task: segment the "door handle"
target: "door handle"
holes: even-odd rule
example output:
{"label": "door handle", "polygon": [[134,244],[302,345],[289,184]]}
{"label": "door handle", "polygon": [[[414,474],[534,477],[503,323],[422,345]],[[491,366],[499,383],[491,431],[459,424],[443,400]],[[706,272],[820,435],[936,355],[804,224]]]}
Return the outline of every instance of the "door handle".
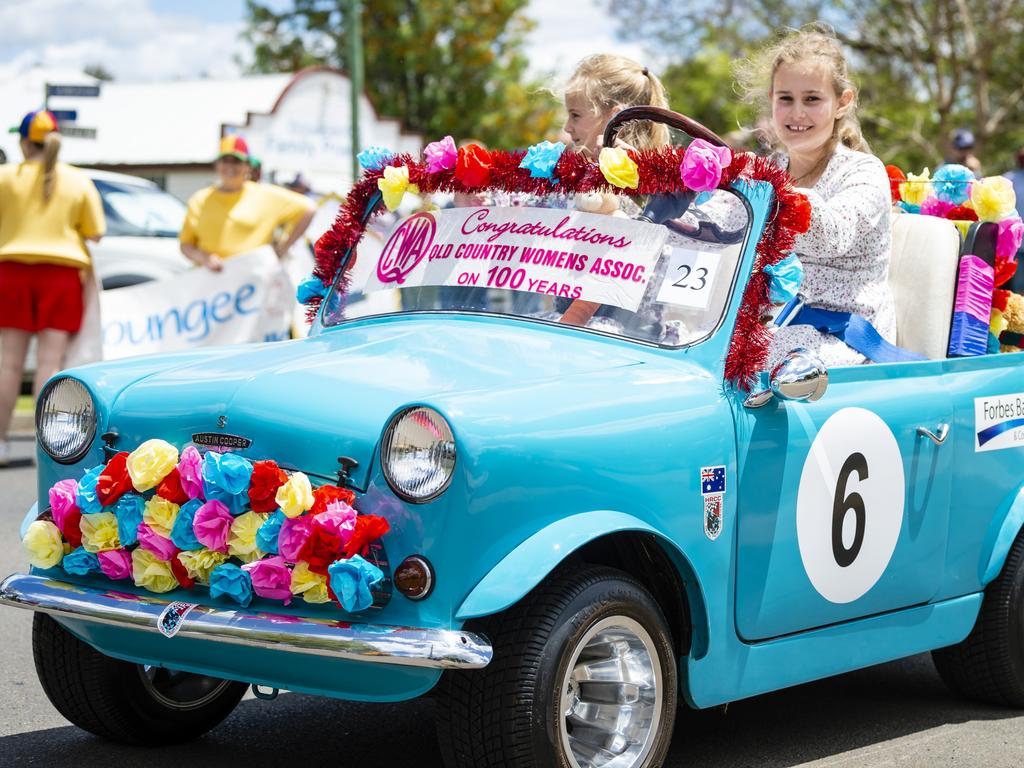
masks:
{"label": "door handle", "polygon": [[927,437],[933,441],[936,445],[942,445],[946,440],[949,434],[949,424],[943,423],[938,425],[937,434],[925,427],[919,426],[916,431],[918,435]]}

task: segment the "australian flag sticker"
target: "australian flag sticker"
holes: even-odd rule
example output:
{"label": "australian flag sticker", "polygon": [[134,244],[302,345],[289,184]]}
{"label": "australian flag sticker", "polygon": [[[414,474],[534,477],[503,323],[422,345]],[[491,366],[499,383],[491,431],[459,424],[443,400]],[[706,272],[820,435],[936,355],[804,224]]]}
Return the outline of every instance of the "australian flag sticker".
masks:
{"label": "australian flag sticker", "polygon": [[158,620],[158,629],[164,636],[170,638],[174,636],[182,626],[187,615],[197,604],[182,602],[171,602],[164,610],[161,614]]}
{"label": "australian flag sticker", "polygon": [[717,494],[724,494],[726,489],[726,470],[725,466],[701,467],[701,491],[702,495]]}

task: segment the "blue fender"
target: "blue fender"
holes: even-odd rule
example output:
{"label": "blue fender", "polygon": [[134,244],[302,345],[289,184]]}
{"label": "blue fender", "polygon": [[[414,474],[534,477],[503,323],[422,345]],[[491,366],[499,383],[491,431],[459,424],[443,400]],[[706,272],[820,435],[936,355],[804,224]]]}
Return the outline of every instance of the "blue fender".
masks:
{"label": "blue fender", "polygon": [[[997,525],[1001,516],[996,516],[992,526],[989,531],[982,550],[982,559],[981,582],[984,587],[994,580],[1002,569],[1011,546],[1024,525],[1024,486],[1017,491],[1006,512],[1002,517],[1002,522]],[[984,558],[985,552],[989,552],[987,562]]]}
{"label": "blue fender", "polygon": [[500,561],[473,589],[457,609],[456,618],[462,620],[488,615],[504,610],[521,599],[573,552],[590,542],[613,533],[635,531],[650,533],[658,539],[677,568],[687,589],[695,641],[708,638],[704,595],[688,561],[666,536],[643,520],[622,512],[601,510],[582,513],[557,520],[526,539]]}

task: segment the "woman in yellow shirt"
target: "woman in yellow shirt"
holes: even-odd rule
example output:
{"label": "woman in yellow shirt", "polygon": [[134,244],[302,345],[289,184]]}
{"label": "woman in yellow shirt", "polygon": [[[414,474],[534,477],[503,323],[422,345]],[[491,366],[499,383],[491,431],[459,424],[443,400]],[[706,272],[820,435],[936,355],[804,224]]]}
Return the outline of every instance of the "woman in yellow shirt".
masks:
{"label": "woman in yellow shirt", "polygon": [[6,437],[21,382],[30,337],[37,336],[37,355],[34,390],[37,395],[42,385],[61,368],[71,335],[79,331],[83,313],[83,286],[81,274],[92,262],[84,240],[98,241],[106,229],[100,198],[91,180],[75,168],[56,162],[61,144],[54,115],[42,110],[26,114],[18,130],[24,161],[18,165],[0,166],[0,348],[0,467],[9,462],[9,446]]}
{"label": "woman in yellow shirt", "polygon": [[[306,197],[276,186],[249,181],[249,154],[247,145],[242,137],[232,135],[223,137],[215,166],[220,183],[196,192],[189,200],[186,218],[179,236],[182,253],[191,260],[214,271],[220,271],[224,259],[273,243],[276,252],[282,257],[305,231],[314,216],[315,206]],[[274,243],[274,234],[281,226],[287,229],[283,238]]]}

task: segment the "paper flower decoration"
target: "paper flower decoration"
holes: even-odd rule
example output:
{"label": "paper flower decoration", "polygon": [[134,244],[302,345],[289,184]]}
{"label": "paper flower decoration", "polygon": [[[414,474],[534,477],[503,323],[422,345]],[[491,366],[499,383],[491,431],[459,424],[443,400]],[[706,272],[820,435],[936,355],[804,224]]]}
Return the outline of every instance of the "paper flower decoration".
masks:
{"label": "paper flower decoration", "polygon": [[304,304],[308,303],[316,298],[321,298],[325,296],[327,291],[327,287],[319,278],[314,275],[307,275],[299,284],[296,290],[296,297],[298,302]]}
{"label": "paper flower decoration", "polygon": [[492,170],[492,163],[489,153],[479,145],[471,144],[458,148],[454,176],[465,188],[476,188],[484,186],[490,181]]}
{"label": "paper flower decoration", "polygon": [[182,451],[177,467],[180,481],[183,491],[192,499],[203,499],[203,488],[201,471],[203,460],[201,455],[194,446],[188,446]]}
{"label": "paper flower decoration", "polygon": [[282,557],[278,556],[243,565],[242,570],[248,573],[251,581],[253,591],[260,597],[283,601],[285,605],[289,604],[292,598],[291,583],[292,574]]}
{"label": "paper flower decoration", "polygon": [[143,521],[155,532],[165,537],[169,537],[179,510],[179,506],[157,495],[146,501],[143,514]]}
{"label": "paper flower decoration", "polygon": [[334,502],[340,501],[350,506],[355,505],[355,493],[349,489],[344,489],[337,486],[328,484],[320,486],[313,491],[314,503],[310,510],[314,516],[326,511],[329,505]]}
{"label": "paper flower decoration", "polygon": [[375,515],[361,515],[357,518],[355,529],[343,552],[343,556],[347,558],[362,553],[366,546],[386,534],[389,530],[389,524],[385,518]]}
{"label": "paper flower decoration", "polygon": [[146,523],[142,523],[137,530],[138,542],[140,547],[147,550],[159,559],[165,561],[170,561],[178,554],[178,549],[170,539],[158,533]]}
{"label": "paper flower decoration", "polygon": [[985,178],[972,184],[970,196],[971,204],[981,221],[998,221],[1009,216],[1014,212],[1016,200],[1012,182],[1007,178],[999,176]]}
{"label": "paper flower decoration", "polygon": [[225,505],[215,498],[206,502],[195,511],[193,521],[193,530],[197,538],[207,549],[227,553],[227,540],[233,520],[233,516]]}
{"label": "paper flower decoration", "polygon": [[160,559],[149,550],[139,547],[131,551],[132,569],[132,577],[135,585],[156,593],[162,593],[170,591],[178,587],[178,582],[169,563]]}
{"label": "paper flower decoration", "polygon": [[975,179],[974,173],[965,166],[957,164],[946,164],[937,169],[932,179],[932,184],[936,198],[953,206],[962,204],[969,199],[971,187]]}
{"label": "paper flower decoration", "polygon": [[261,526],[256,536],[256,545],[258,549],[271,554],[278,554],[278,543],[280,530],[284,521],[287,519],[281,510],[277,510],[271,514]]}
{"label": "paper flower decoration", "polygon": [[429,143],[424,149],[423,156],[426,162],[428,172],[433,173],[449,170],[455,167],[458,156],[458,151],[452,137],[448,135],[441,140]]}
{"label": "paper flower decoration", "polygon": [[256,537],[259,530],[267,518],[266,514],[249,511],[235,518],[231,526],[227,542],[229,554],[246,562],[262,558],[265,553],[259,550],[256,544]]}
{"label": "paper flower decoration", "polygon": [[211,597],[226,596],[243,607],[247,607],[252,599],[252,584],[249,574],[236,565],[229,563],[224,563],[214,568],[209,574],[209,588]]}
{"label": "paper flower decoration", "polygon": [[249,501],[254,512],[271,512],[277,508],[276,495],[278,489],[288,481],[288,475],[273,461],[268,460],[254,462],[248,493]]}
{"label": "paper flower decoration", "polygon": [[121,497],[113,508],[113,512],[117,520],[118,537],[122,547],[134,546],[137,542],[137,530],[143,519],[144,510],[146,503],[142,497],[136,494],[130,494]]}
{"label": "paper flower decoration", "polygon": [[336,514],[332,519],[330,511],[313,518],[310,533],[300,550],[298,559],[307,563],[312,570],[325,574],[329,565],[340,557],[346,544],[352,537],[354,524],[350,524],[347,529]]}
{"label": "paper flower decoration", "polygon": [[406,191],[416,194],[419,192],[418,186],[410,183],[408,166],[388,166],[384,168],[383,175],[378,181],[378,187],[382,194],[385,205],[389,211],[396,211],[401,204]]}
{"label": "paper flower decoration", "polygon": [[176,505],[181,505],[192,498],[184,489],[181,483],[180,471],[175,466],[163,479],[156,488],[157,495]]}
{"label": "paper flower decoration", "polygon": [[374,145],[366,148],[357,155],[357,159],[361,167],[367,170],[375,171],[381,169],[394,157],[394,153],[386,147]]}
{"label": "paper flower decoration", "polygon": [[91,572],[100,572],[101,570],[97,554],[90,552],[79,546],[63,557],[61,564],[62,568],[69,574],[83,576]]}
{"label": "paper flower decoration", "polygon": [[203,545],[196,536],[193,528],[195,512],[202,506],[203,502],[198,499],[192,499],[181,506],[170,533],[170,539],[178,549],[188,551],[201,549]]}
{"label": "paper flower decoration", "polygon": [[1024,223],[1017,214],[1002,220],[998,224],[998,231],[996,251],[996,256],[1010,260],[1014,260],[1020,248],[1024,234]]}
{"label": "paper flower decoration", "polygon": [[330,602],[330,597],[327,587],[327,576],[311,571],[306,563],[299,562],[292,571],[291,578],[291,590],[293,595],[300,596],[306,603],[319,604]]}
{"label": "paper flower decoration", "polygon": [[899,190],[902,201],[910,205],[919,206],[929,194],[930,170],[926,166],[921,174],[907,174],[907,181],[899,184]]}
{"label": "paper flower decoration", "polygon": [[186,570],[189,577],[203,584],[208,584],[210,575],[213,569],[226,561],[228,556],[226,553],[204,549],[193,551],[178,552],[177,559]]}
{"label": "paper flower decoration", "polygon": [[288,518],[283,521],[280,529],[278,541],[278,553],[290,562],[297,562],[300,558],[300,554],[307,540],[312,532],[312,518],[308,516]]}
{"label": "paper flower decoration", "polygon": [[104,506],[115,504],[120,497],[133,489],[132,480],[127,470],[126,462],[128,457],[128,452],[121,452],[114,455],[108,462],[98,477],[96,487],[97,496],[100,502]]}
{"label": "paper flower decoration", "polygon": [[22,542],[23,546],[28,554],[30,565],[39,568],[51,568],[60,563],[64,555],[64,544],[59,530],[55,524],[49,521],[37,520],[29,524]]}
{"label": "paper flower decoration", "polygon": [[635,161],[628,155],[627,151],[620,148],[610,147],[603,147],[599,155],[599,167],[606,181],[616,187],[636,189],[639,183],[638,167]]}
{"label": "paper flower decoration", "polygon": [[192,589],[196,583],[196,579],[192,577],[188,574],[187,570],[175,556],[169,561],[171,568],[173,574],[181,587],[188,589]]}
{"label": "paper flower decoration", "polygon": [[802,284],[805,270],[796,254],[791,254],[774,265],[765,265],[763,270],[770,278],[769,296],[772,304],[785,304],[797,295]]}
{"label": "paper flower decoration", "polygon": [[127,460],[127,468],[135,489],[141,492],[156,487],[178,462],[178,452],[176,448],[164,440],[152,439],[146,441],[128,455]]}
{"label": "paper flower decoration", "polygon": [[112,550],[97,553],[97,558],[101,569],[104,575],[108,578],[114,580],[126,579],[132,577],[132,558],[130,552],[123,548]]}
{"label": "paper flower decoration", "polygon": [[83,514],[80,525],[82,537],[82,545],[87,550],[95,553],[122,547],[118,534],[118,525],[116,516],[110,512]]}
{"label": "paper flower decoration", "polygon": [[277,491],[275,495],[275,501],[287,517],[293,518],[298,516],[312,507],[314,502],[311,484],[307,476],[301,472],[295,472]]}
{"label": "paper flower decoration", "polygon": [[374,604],[371,589],[383,579],[383,572],[376,566],[357,555],[345,560],[340,560],[331,564],[328,570],[330,585],[339,602],[346,611],[353,612],[364,610]]}
{"label": "paper flower decoration", "polygon": [[906,181],[906,176],[901,169],[894,165],[886,165],[885,168],[890,184],[891,201],[894,205],[900,201],[900,193],[899,189],[900,183]]}
{"label": "paper flower decoration", "polygon": [[933,216],[941,218],[946,218],[951,210],[955,207],[952,203],[934,196],[929,196],[920,204],[920,214]]}
{"label": "paper flower decoration", "polygon": [[253,465],[245,458],[233,453],[225,453],[209,452],[204,456],[202,470],[204,494],[208,500],[217,500],[224,504],[232,514],[240,514],[248,502],[248,491]]}
{"label": "paper flower decoration", "polygon": [[680,175],[685,185],[693,191],[706,192],[717,189],[721,181],[723,171],[732,161],[732,153],[729,147],[716,146],[702,139],[694,139],[687,148],[680,166]]}
{"label": "paper flower decoration", "polygon": [[946,217],[951,220],[958,221],[977,221],[978,219],[977,213],[971,208],[970,208],[965,205],[958,205],[947,211]]}
{"label": "paper flower decoration", "polygon": [[96,486],[99,477],[103,470],[103,466],[97,466],[87,471],[79,481],[76,490],[76,505],[82,513],[96,513],[102,511],[102,504],[97,495]]}
{"label": "paper flower decoration", "polygon": [[998,256],[996,258],[994,286],[999,287],[1003,285],[1014,276],[1018,267],[1018,261]]}
{"label": "paper flower decoration", "polygon": [[531,178],[540,178],[551,179],[555,168],[566,146],[563,142],[552,142],[545,140],[528,148],[527,152],[518,167],[529,170]]}
{"label": "paper flower decoration", "polygon": [[48,491],[48,497],[53,521],[64,536],[73,547],[79,546],[81,541],[80,526],[81,513],[76,505],[77,483],[73,480],[67,479],[56,482]]}

